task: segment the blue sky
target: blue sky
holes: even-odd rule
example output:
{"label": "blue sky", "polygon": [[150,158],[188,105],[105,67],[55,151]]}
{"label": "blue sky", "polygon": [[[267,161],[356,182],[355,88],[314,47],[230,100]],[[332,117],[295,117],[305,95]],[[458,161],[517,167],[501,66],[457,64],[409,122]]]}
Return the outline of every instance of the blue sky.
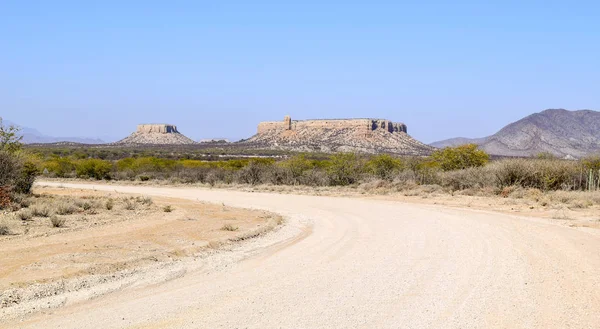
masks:
{"label": "blue sky", "polygon": [[0,116],[51,135],[121,138],[130,133],[139,122],[167,122],[177,124],[180,131],[193,138],[227,137],[237,139],[254,134],[258,121],[282,119],[288,113],[295,119],[357,117],[379,117],[407,123],[410,134],[426,143],[457,136],[478,137],[491,134],[508,123],[547,108],[599,109],[600,97],[600,4],[595,1],[302,1],[16,1],[0,1]]}

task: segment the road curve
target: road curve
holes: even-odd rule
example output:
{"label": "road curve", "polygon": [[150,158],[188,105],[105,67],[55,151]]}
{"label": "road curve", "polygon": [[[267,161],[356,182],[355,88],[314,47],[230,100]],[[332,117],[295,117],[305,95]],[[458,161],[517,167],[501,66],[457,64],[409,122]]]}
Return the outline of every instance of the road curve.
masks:
{"label": "road curve", "polygon": [[26,328],[340,328],[600,328],[600,238],[595,234],[538,220],[495,213],[376,200],[253,193],[203,189],[131,186],[60,184],[64,186],[221,202],[233,206],[262,208],[281,213],[294,220],[311,219],[311,233],[304,238],[279,249],[246,259],[220,271],[197,271],[161,285],[122,291],[90,301],[65,307],[43,315],[37,315],[14,326]]}

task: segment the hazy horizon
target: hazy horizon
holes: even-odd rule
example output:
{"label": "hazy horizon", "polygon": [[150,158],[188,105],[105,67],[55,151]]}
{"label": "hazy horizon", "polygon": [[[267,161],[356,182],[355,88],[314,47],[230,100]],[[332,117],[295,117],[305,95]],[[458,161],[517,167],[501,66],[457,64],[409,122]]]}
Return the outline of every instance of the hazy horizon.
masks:
{"label": "hazy horizon", "polygon": [[419,2],[371,2],[367,4],[305,1],[296,4],[273,2],[226,2],[212,3],[189,1],[162,3],[105,1],[95,4],[66,1],[42,3],[7,1],[0,3],[0,36],[4,42],[0,58],[0,117],[52,136],[120,139],[135,131],[137,124],[146,122],[173,123],[190,139],[225,138],[236,140],[253,135],[260,121],[282,120],[288,113],[293,119],[375,117],[406,123],[410,136],[427,143],[454,137],[484,137],[523,117],[550,108],[599,109],[600,96],[597,92],[600,65],[596,59],[600,48],[600,22],[594,17],[600,5],[593,1],[563,2],[475,2],[449,3],[441,1]]}

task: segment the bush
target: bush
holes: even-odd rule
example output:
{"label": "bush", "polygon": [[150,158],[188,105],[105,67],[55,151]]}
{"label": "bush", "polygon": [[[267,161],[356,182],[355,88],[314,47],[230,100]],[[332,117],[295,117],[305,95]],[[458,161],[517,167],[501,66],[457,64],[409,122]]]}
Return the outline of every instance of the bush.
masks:
{"label": "bush", "polygon": [[53,215],[50,219],[51,222],[51,226],[55,228],[59,228],[64,227],[66,223],[66,219]]}
{"label": "bush", "polygon": [[107,200],[105,204],[105,208],[110,211],[111,210],[114,208],[114,200],[112,199],[108,199],[110,200]]}
{"label": "bush", "polygon": [[280,167],[287,169],[287,173],[289,173],[290,177],[294,184],[299,184],[300,180],[304,173],[314,167],[312,162],[306,158],[306,154],[300,154],[302,155],[297,155],[285,161],[281,162]]}
{"label": "bush", "polygon": [[66,158],[56,158],[51,160],[47,161],[42,164],[43,170],[53,174],[54,176],[62,178],[67,177],[72,174],[75,169],[75,164],[70,160]]}
{"label": "bush", "polygon": [[8,186],[12,187],[20,173],[21,165],[18,158],[16,156],[5,151],[0,151],[0,186],[8,187]]}
{"label": "bush", "polygon": [[24,221],[27,220],[29,220],[33,218],[33,215],[31,211],[25,210],[17,213],[17,218]]}
{"label": "bush", "polygon": [[136,208],[136,204],[132,201],[129,199],[125,199],[124,202],[124,209],[129,210],[135,210]]}
{"label": "bush", "polygon": [[359,180],[363,167],[359,158],[355,153],[340,153],[331,156],[329,166],[327,167],[327,171],[330,181],[334,185],[342,185],[342,186],[354,184]]}
{"label": "bush", "polygon": [[479,150],[477,144],[468,144],[455,147],[449,147],[433,152],[431,157],[434,161],[442,170],[447,171],[464,169],[474,167],[481,167],[488,163],[489,159],[489,156],[485,151]]}
{"label": "bush", "polygon": [[144,197],[138,196],[136,199],[136,201],[144,205],[149,206],[153,204],[153,201],[151,197]]}
{"label": "bush", "polygon": [[9,227],[5,224],[4,223],[0,223],[0,236],[9,235],[11,234]]}
{"label": "bush", "polygon": [[460,170],[444,172],[440,176],[441,186],[450,188],[453,190],[478,189],[488,187],[495,187],[494,174],[488,167],[478,167],[476,168],[471,168]]}
{"label": "bush", "polygon": [[62,215],[69,215],[75,213],[77,210],[72,204],[68,203],[64,202],[66,203],[61,203],[57,206],[56,211],[57,214]]}
{"label": "bush", "polygon": [[240,182],[245,183],[252,185],[255,185],[262,182],[264,177],[267,173],[273,169],[273,164],[268,162],[257,160],[252,160],[246,166],[239,170],[238,175]]}
{"label": "bush", "polygon": [[369,173],[375,176],[380,179],[385,180],[389,179],[393,177],[403,168],[403,164],[401,160],[386,154],[371,157],[366,163],[366,168]]}
{"label": "bush", "polygon": [[173,211],[174,210],[172,206],[171,205],[167,205],[163,207],[163,211],[169,213]]}
{"label": "bush", "polygon": [[101,160],[97,159],[86,159],[84,160],[80,160],[76,165],[76,173],[78,177],[83,178],[94,178],[98,180],[105,179],[109,179],[112,168],[112,164],[108,161]]}
{"label": "bush", "polygon": [[50,217],[51,211],[49,207],[44,205],[45,206],[38,206],[32,207],[31,212],[32,210],[32,215],[35,217]]}
{"label": "bush", "polygon": [[13,125],[8,126],[4,126],[2,118],[0,118],[0,150],[7,153],[13,154],[22,149],[22,142],[23,137],[20,133],[20,128]]}
{"label": "bush", "polygon": [[408,171],[412,173],[412,177],[405,174],[399,175],[402,179],[407,180],[414,179],[417,184],[423,185],[440,184],[440,180],[439,173],[440,169],[438,164],[429,158],[420,158],[415,157],[408,159],[407,164]]}
{"label": "bush", "polygon": [[522,159],[510,159],[493,163],[490,167],[496,178],[495,180],[497,187],[502,188],[512,186],[518,186],[526,188],[535,188],[543,191],[554,190],[571,190],[579,187],[582,176],[582,170],[576,162],[564,160],[544,160]]}
{"label": "bush", "polygon": [[25,162],[21,168],[20,172],[16,178],[13,191],[17,193],[29,194],[30,193],[36,178],[39,172],[35,164],[31,162]]}
{"label": "bush", "polygon": [[12,201],[11,193],[10,192],[9,187],[4,186],[0,186],[0,209],[5,209],[7,208],[11,205]]}

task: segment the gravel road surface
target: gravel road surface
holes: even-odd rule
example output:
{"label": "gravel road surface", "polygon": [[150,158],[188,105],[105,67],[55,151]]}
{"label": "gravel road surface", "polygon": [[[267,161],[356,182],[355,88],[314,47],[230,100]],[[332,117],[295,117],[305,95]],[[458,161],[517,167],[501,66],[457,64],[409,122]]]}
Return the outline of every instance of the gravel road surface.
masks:
{"label": "gravel road surface", "polygon": [[6,324],[10,327],[42,328],[600,328],[600,237],[597,233],[553,224],[543,220],[496,213],[368,199],[268,194],[190,188],[43,183],[47,185],[104,190],[225,203],[230,206],[260,208],[283,214],[288,218],[288,225],[303,227],[301,236],[291,237],[282,235],[278,243],[273,242],[279,232],[274,233],[268,246],[242,260],[217,269],[209,268],[189,272],[182,277],[161,284],[122,290],[99,298],[67,306],[30,317],[21,322]]}

